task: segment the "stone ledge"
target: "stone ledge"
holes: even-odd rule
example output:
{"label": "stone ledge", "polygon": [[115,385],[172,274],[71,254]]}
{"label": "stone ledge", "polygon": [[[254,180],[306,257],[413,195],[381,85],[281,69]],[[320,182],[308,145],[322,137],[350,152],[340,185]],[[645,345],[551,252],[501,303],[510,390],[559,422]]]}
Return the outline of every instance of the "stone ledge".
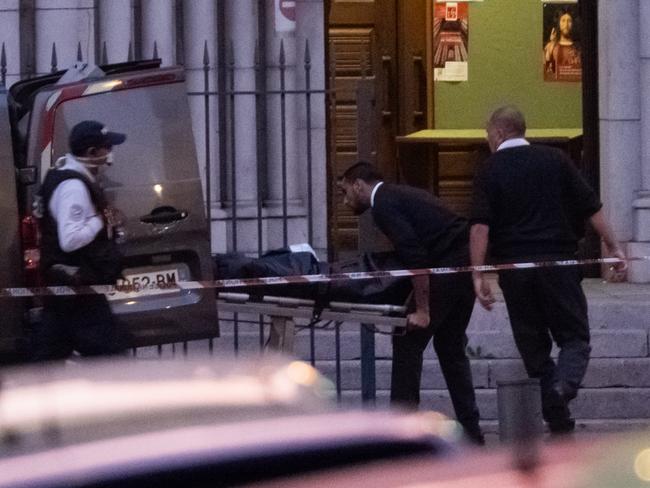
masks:
{"label": "stone ledge", "polygon": [[[341,368],[341,384],[343,390],[359,390],[361,386],[361,370],[359,361],[342,361]],[[424,361],[422,377],[422,389],[446,389],[446,384],[437,361]],[[390,360],[376,361],[376,386],[378,390],[390,390],[392,365]],[[471,361],[473,379],[475,388],[489,388],[489,365],[487,361]],[[334,361],[316,361],[316,368],[331,381],[335,381],[336,366]]]}
{"label": "stone ledge", "polygon": [[[628,432],[636,432],[650,429],[650,419],[646,418],[632,418],[630,419],[578,419],[576,422],[576,434],[587,433],[605,433]],[[498,420],[481,420],[481,428],[485,434],[499,435]],[[499,443],[498,438],[494,442]]]}
{"label": "stone ledge", "polygon": [[[591,360],[583,384],[583,388],[650,388],[650,357],[648,358],[595,358]],[[494,360],[471,360],[473,380],[476,389],[496,388],[498,381],[509,381],[527,378],[521,359],[496,359]],[[425,360],[423,365],[422,384],[422,389],[445,389],[446,385],[437,360]],[[343,390],[359,390],[361,386],[361,371],[359,361],[341,361],[341,382]],[[389,389],[392,365],[390,360],[380,360],[375,363],[376,377],[376,386],[378,390]],[[316,361],[316,367],[327,377],[335,382],[335,360]]]}
{"label": "stone ledge", "polygon": [[[648,331],[642,330],[614,329],[592,329],[592,358],[644,358],[649,356],[648,339]],[[471,359],[482,360],[507,359],[518,359],[519,355],[510,332],[491,331],[469,332],[468,354]],[[336,356],[336,341],[334,332],[318,330],[315,335],[315,360],[333,360]],[[358,360],[360,356],[360,336],[357,330],[342,330],[340,336],[340,360]],[[259,326],[255,324],[248,324],[238,336],[240,352],[260,352],[259,331],[250,332]],[[222,335],[212,341],[215,353],[228,356],[233,354],[235,338],[233,333],[222,329]],[[304,330],[295,335],[294,346],[294,356],[304,359],[310,359],[310,335]],[[391,336],[376,334],[375,339],[375,354],[378,360],[391,358],[392,353]],[[189,341],[188,350],[197,353],[208,351],[208,341]],[[426,349],[424,354],[425,360],[436,360],[436,355],[431,344]],[[141,348],[137,355],[152,355],[149,348]],[[557,358],[557,348],[553,348],[552,355]],[[175,345],[177,351],[183,348],[181,343]],[[164,351],[169,350],[173,345],[164,345]],[[269,337],[266,331],[265,340]]]}
{"label": "stone ledge", "polygon": [[[571,411],[575,418],[580,420],[593,419],[610,419],[645,418],[649,415],[650,395],[650,388],[622,388],[592,389],[586,388],[581,390],[577,399],[571,403]],[[438,411],[453,417],[453,411],[447,390],[422,390],[421,395],[421,409]],[[496,396],[496,389],[477,389],[476,394],[482,420],[493,420],[498,418]],[[342,396],[343,404],[361,406],[360,392],[345,391]],[[389,392],[385,390],[377,391],[377,406],[383,408],[389,407]]]}
{"label": "stone ledge", "polygon": [[[583,384],[584,388],[627,387],[650,387],[650,357],[646,358],[591,358]],[[489,360],[489,387],[496,388],[497,381],[508,381],[527,377],[521,360],[517,359]]]}

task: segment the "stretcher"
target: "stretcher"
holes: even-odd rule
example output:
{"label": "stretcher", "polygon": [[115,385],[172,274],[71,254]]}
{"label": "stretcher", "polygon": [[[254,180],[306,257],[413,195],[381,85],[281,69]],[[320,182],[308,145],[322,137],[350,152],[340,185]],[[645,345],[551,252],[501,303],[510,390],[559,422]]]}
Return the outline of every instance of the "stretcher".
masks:
{"label": "stretcher", "polygon": [[[308,299],[267,295],[262,296],[245,293],[231,293],[223,292],[217,294],[218,310],[222,312],[239,313],[251,313],[269,317],[271,323],[269,336],[265,349],[291,355],[294,349],[294,339],[296,331],[296,320],[302,320],[313,326],[320,322],[351,323],[360,323],[360,341],[361,351],[360,364],[362,400],[366,403],[375,401],[376,395],[375,350],[375,333],[380,327],[383,333],[402,334],[406,332],[406,306],[387,304],[368,304],[352,302],[332,301],[324,305],[315,300]],[[341,396],[340,363],[337,358],[336,391]]]}
{"label": "stretcher", "polygon": [[288,297],[272,296],[255,296],[245,293],[227,293],[223,292],[218,294],[218,308],[219,312],[244,313],[252,313],[269,317],[271,324],[269,339],[267,343],[268,349],[292,355],[296,328],[296,319],[301,319],[313,324],[320,322],[354,323],[372,327],[372,331],[379,327],[387,332],[396,329],[399,333],[406,328],[406,307],[392,304],[369,304],[333,301],[322,306],[315,300]]}

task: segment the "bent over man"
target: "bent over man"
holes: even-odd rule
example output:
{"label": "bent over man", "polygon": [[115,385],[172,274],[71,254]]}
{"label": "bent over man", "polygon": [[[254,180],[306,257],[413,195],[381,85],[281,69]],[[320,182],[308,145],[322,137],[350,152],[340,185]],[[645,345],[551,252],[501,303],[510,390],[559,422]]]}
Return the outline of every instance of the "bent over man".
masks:
{"label": "bent over man", "polygon": [[[433,342],[458,420],[471,441],[480,444],[484,442],[479,423],[479,412],[476,404],[470,366],[465,350],[467,342],[466,333],[475,299],[469,274],[418,276],[413,278],[415,310],[408,315],[408,330],[404,336],[394,336],[391,389],[391,402],[417,408],[420,400],[420,384],[424,351],[433,336]],[[407,186],[384,183],[381,175],[370,163],[360,162],[347,169],[337,184],[345,196],[345,203],[358,215],[370,208],[377,225],[392,243],[403,265],[409,268],[467,265],[468,261],[468,223],[442,206],[437,199],[425,191]]]}
{"label": "bent over man", "polygon": [[[114,284],[121,273],[120,258],[113,236],[114,214],[108,206],[97,180],[100,170],[112,161],[112,147],[125,141],[126,135],[108,131],[104,125],[95,121],[83,121],[74,126],[69,137],[70,153],[58,160],[55,167],[48,171],[40,191],[42,210],[42,264],[47,285],[71,285]],[[45,297],[43,322],[34,331],[33,356],[35,360],[64,359],[74,351],[84,355],[116,354],[122,348],[107,299],[102,295]]]}
{"label": "bent over man", "polygon": [[[525,138],[526,125],[523,115],[514,107],[507,106],[494,111],[487,125],[487,140],[493,154],[481,166],[475,177],[470,246],[472,265],[484,265],[489,241],[492,258],[498,263],[574,259],[587,219],[603,240],[608,250],[613,256],[624,259],[624,255],[605,220],[600,201],[562,150],[540,145],[530,145]],[[549,267],[499,272],[499,284],[503,292],[515,341],[529,377],[540,378],[543,416],[552,434],[572,432],[575,425],[567,405],[576,395],[587,368],[591,348],[586,299],[581,286],[582,268],[576,267]],[[488,283],[481,272],[474,272],[473,278],[476,295],[485,309],[490,309],[494,300]],[[550,356],[553,339],[560,349],[557,365]],[[617,272],[621,273],[627,268],[624,261],[617,265]]]}

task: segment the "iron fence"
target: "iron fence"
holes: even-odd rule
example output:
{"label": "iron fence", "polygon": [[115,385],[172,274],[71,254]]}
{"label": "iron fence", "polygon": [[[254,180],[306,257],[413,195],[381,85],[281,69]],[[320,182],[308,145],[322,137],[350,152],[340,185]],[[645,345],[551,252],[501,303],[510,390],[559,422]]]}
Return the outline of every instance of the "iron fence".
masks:
{"label": "iron fence", "polygon": [[[309,41],[305,41],[301,65],[294,68],[302,70],[303,87],[287,88],[288,67],[284,43],[280,42],[278,59],[276,88],[268,88],[268,67],[258,44],[254,57],[255,86],[253,90],[239,89],[235,81],[237,69],[232,41],[222,54],[221,61],[217,66],[211,66],[207,43],[203,46],[203,85],[201,90],[188,91],[188,98],[202,101],[202,114],[193,113],[193,124],[202,123],[203,145],[197,152],[203,155],[206,215],[206,219],[212,233],[215,220],[213,208],[228,210],[225,220],[230,227],[230,240],[227,251],[238,252],[240,219],[237,187],[240,176],[237,165],[237,106],[244,97],[253,97],[255,106],[256,173],[252,182],[256,188],[255,216],[256,225],[257,257],[265,251],[264,242],[265,223],[280,226],[283,246],[289,244],[289,196],[287,190],[290,176],[287,141],[296,135],[289,132],[287,106],[300,106],[304,113],[306,139],[304,143],[306,151],[305,214],[308,242],[314,242],[314,146],[312,138],[313,96],[330,96],[326,88],[313,88],[311,75],[312,65]],[[241,352],[263,352],[272,321],[262,315],[218,312],[218,321],[222,335],[218,338],[132,349],[132,355],[139,357],[189,356],[197,352],[215,355],[231,352],[237,355]],[[320,334],[319,341],[333,341],[333,357],[318,358],[320,362],[333,362],[332,374],[338,398],[342,397],[342,321],[322,323],[315,319],[297,325],[298,334],[307,333],[307,346],[302,348],[301,355],[313,365],[317,363],[317,330]],[[272,102],[279,106],[279,112],[281,211],[280,215],[265,215],[264,211],[269,194],[268,187],[271,161],[268,154],[267,125],[268,107]],[[373,400],[375,396],[375,334],[371,324],[363,324],[355,333],[359,343],[359,356],[351,360],[361,360],[361,388],[363,400]],[[7,69],[7,58],[3,42],[0,54],[0,82],[6,87]],[[59,70],[56,44],[52,45],[50,70],[53,74]],[[211,74],[216,70],[218,74],[218,86],[214,90],[210,84]],[[216,162],[219,185],[215,189],[213,182],[213,164]],[[108,56],[105,43],[102,47],[102,64],[107,64]],[[83,62],[81,44],[77,49],[77,61]],[[129,45],[128,61],[134,61],[133,48]],[[216,151],[212,144],[215,136],[218,144]],[[157,56],[157,47],[154,43],[153,54]],[[213,120],[218,120],[218,127],[213,126]],[[216,106],[217,114],[212,113]]]}

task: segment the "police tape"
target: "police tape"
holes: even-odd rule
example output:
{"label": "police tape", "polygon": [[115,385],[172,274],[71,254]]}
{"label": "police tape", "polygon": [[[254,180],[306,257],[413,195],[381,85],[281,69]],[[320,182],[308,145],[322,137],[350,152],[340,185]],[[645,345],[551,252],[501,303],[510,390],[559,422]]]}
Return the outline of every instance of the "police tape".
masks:
{"label": "police tape", "polygon": [[[42,296],[107,295],[112,300],[143,294],[155,294],[178,291],[204,289],[224,289],[245,287],[325,283],[348,280],[362,280],[382,278],[399,278],[426,275],[443,275],[464,273],[476,271],[483,272],[532,269],[551,267],[580,266],[598,264],[607,264],[614,265],[624,261],[618,258],[599,258],[595,259],[536,261],[490,265],[426,268],[342,273],[263,277],[236,279],[224,279],[209,281],[192,281],[154,282],[144,285],[136,285],[127,283],[112,285],[18,287],[0,288],[0,297],[24,298]],[[650,261],[650,255],[626,258],[626,261]]]}

